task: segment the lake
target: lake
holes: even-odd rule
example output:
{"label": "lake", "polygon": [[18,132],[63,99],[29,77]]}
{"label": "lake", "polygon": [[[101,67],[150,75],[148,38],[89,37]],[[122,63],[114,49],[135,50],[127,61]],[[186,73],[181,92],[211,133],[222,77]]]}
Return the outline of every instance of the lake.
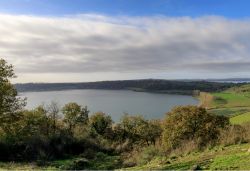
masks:
{"label": "lake", "polygon": [[171,110],[174,106],[179,105],[196,105],[200,102],[192,96],[180,95],[160,94],[156,93],[140,92],[136,92],[128,90],[84,90],[78,90],[56,91],[34,92],[26,92],[20,93],[20,96],[27,97],[27,109],[32,109],[36,107],[41,104],[49,104],[52,100],[58,103],[60,107],[69,102],[76,102],[81,105],[88,107],[91,113],[102,111],[110,115],[114,121],[119,121],[125,112],[132,115],[140,114],[144,116],[148,119],[159,119],[164,117],[165,113]]}

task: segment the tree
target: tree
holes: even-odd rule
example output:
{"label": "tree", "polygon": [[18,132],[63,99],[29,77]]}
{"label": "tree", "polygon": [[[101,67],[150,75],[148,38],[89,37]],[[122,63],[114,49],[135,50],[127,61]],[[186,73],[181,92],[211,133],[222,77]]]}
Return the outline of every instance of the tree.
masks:
{"label": "tree", "polygon": [[72,129],[74,129],[77,124],[86,124],[88,122],[88,118],[89,110],[88,111],[87,107],[82,107],[76,103],[68,103],[63,107],[62,111],[64,115],[64,122],[68,125],[70,133],[71,131],[72,133]]}
{"label": "tree", "polygon": [[13,125],[20,120],[21,116],[21,112],[26,103],[24,99],[19,98],[21,97],[17,97],[18,94],[16,90],[12,84],[11,85],[10,79],[15,78],[14,70],[12,65],[8,65],[6,61],[2,59],[0,59],[0,126],[3,131],[8,134],[14,133],[14,129]]}
{"label": "tree", "polygon": [[33,110],[33,112],[42,117],[40,118],[43,118],[43,125],[44,127],[42,129],[46,136],[50,136],[49,135],[51,128],[51,124],[52,126],[51,122],[52,122],[51,118],[49,118],[47,109],[46,109],[44,105],[41,105],[39,106]]}
{"label": "tree", "polygon": [[48,136],[48,132],[47,129],[49,129],[48,120],[46,114],[41,106],[40,106],[33,110],[29,110],[23,111],[23,118],[21,122],[22,126],[21,133],[22,133],[22,137],[31,137],[29,138],[41,136],[47,137]]}
{"label": "tree", "polygon": [[126,114],[127,115],[124,115],[119,126],[123,129],[123,139],[129,139],[133,142],[138,142],[142,144],[146,144],[144,143],[148,144],[146,145],[155,144],[156,140],[161,136],[162,131],[160,122],[156,120],[149,121],[145,119],[141,116],[130,116]]}
{"label": "tree", "polygon": [[97,133],[101,135],[105,135],[105,133],[108,133],[112,128],[112,124],[113,122],[110,116],[102,112],[98,112],[94,114],[90,117],[90,124],[91,126],[96,132]]}
{"label": "tree", "polygon": [[219,116],[208,113],[205,109],[201,107],[191,106],[181,106],[175,108],[167,114],[163,124],[163,142],[167,148],[171,148],[173,149],[177,148],[187,141],[194,141],[200,148],[205,146],[208,144],[215,143],[218,139],[220,134],[220,130],[228,125],[229,121],[227,117]]}
{"label": "tree", "polygon": [[56,133],[57,123],[57,121],[59,117],[59,112],[60,110],[57,103],[53,101],[51,103],[47,108],[48,113],[48,117],[51,121],[52,119],[52,127],[53,135],[57,134]]}

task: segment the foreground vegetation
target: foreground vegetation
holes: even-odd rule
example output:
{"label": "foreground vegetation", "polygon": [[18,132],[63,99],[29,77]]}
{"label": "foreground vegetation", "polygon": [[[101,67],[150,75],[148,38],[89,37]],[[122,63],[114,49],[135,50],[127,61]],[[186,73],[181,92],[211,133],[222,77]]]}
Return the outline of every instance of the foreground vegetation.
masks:
{"label": "foreground vegetation", "polygon": [[[145,164],[142,164],[139,166],[128,168],[120,170],[146,170],[150,169],[155,170],[187,170],[191,169],[218,170],[248,170],[250,167],[250,152],[247,151],[250,146],[250,144],[238,144],[224,147],[222,146],[218,146],[211,149],[207,149],[201,152],[197,151],[188,153],[178,154],[173,154],[170,156],[165,156],[157,154],[157,156],[151,156],[152,160],[149,161]],[[54,170],[59,170],[65,166],[70,164],[77,160],[77,158],[72,159],[53,161],[49,162],[46,166],[38,166],[34,163],[26,163],[4,162],[0,163],[0,168],[4,169],[19,170],[43,169]],[[99,169],[108,168],[108,166],[113,165],[114,160],[110,160],[108,163],[105,158],[104,161],[100,161],[93,164],[92,169]],[[151,151],[147,150],[153,147],[148,147],[146,151]],[[143,160],[147,161],[145,156]]]}
{"label": "foreground vegetation", "polygon": [[147,164],[131,168],[131,170],[144,170],[148,169],[159,170],[187,170],[191,169],[196,170],[249,170],[250,166],[250,153],[248,151],[250,144],[240,144],[238,145],[234,145],[223,147],[225,146],[217,146],[211,149],[207,149],[201,152],[197,151],[188,153],[184,153],[176,155],[174,154],[168,157],[164,156],[158,156],[149,162]]}
{"label": "foreground vegetation", "polygon": [[[132,116],[125,114],[118,123],[114,123],[111,117],[103,112],[99,112],[91,115],[87,107],[79,105],[73,102],[67,104],[61,109],[53,102],[47,106],[39,106],[32,110],[24,110],[25,100],[18,97],[15,87],[11,84],[9,80],[15,77],[12,65],[8,65],[4,60],[0,60],[0,162],[0,168],[7,169],[51,169],[70,170],[97,169],[101,170],[108,169],[199,169],[250,169],[248,162],[249,160],[248,148],[250,141],[250,124],[242,122],[249,116],[246,113],[248,106],[241,105],[234,97],[245,102],[248,90],[247,87],[231,88],[223,92],[214,94],[202,93],[200,97],[204,100],[203,107],[191,106],[184,106],[176,107],[166,114],[165,118],[161,120],[148,120],[140,116]],[[229,117],[224,114],[216,114],[215,110],[227,109],[245,112],[244,116],[239,115],[229,120]],[[231,124],[236,122],[238,125]]]}

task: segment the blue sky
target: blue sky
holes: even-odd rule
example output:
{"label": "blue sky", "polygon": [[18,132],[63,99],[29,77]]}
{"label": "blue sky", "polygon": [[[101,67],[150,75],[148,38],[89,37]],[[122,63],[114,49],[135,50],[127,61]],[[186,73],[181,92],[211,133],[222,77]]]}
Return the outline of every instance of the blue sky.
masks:
{"label": "blue sky", "polygon": [[176,16],[186,16],[197,17],[207,15],[216,15],[223,16],[229,18],[249,18],[250,9],[249,11],[250,4],[250,0],[0,0],[0,12],[4,13],[15,14],[43,15],[57,16],[66,15],[86,13],[98,13],[106,15],[118,15],[141,16],[157,15]]}
{"label": "blue sky", "polygon": [[74,82],[110,80],[158,78],[163,79],[190,79],[244,77],[250,77],[250,0],[0,0],[0,56],[14,65],[18,78],[13,82]]}

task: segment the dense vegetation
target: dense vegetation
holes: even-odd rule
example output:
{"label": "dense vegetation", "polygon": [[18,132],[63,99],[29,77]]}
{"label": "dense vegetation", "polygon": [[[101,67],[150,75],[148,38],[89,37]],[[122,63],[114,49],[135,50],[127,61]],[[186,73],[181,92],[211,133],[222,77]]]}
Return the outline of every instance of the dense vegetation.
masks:
{"label": "dense vegetation", "polygon": [[[12,65],[8,65],[4,60],[0,60],[0,152],[0,167],[10,169],[22,168],[27,167],[28,169],[37,168],[60,169],[113,169],[134,167],[134,169],[149,168],[166,169],[188,169],[193,166],[196,169],[206,168],[227,169],[226,167],[217,167],[223,159],[214,157],[214,162],[211,161],[206,164],[198,162],[203,160],[197,156],[202,156],[209,160],[207,149],[215,150],[219,146],[226,146],[236,144],[250,142],[250,127],[248,124],[242,125],[233,125],[229,123],[229,118],[225,116],[212,114],[202,107],[192,106],[187,106],[177,107],[170,111],[163,120],[147,120],[140,116],[136,116],[124,115],[118,123],[114,123],[109,115],[101,112],[89,115],[90,112],[86,106],[82,106],[73,102],[67,104],[60,110],[55,102],[47,106],[39,106],[32,110],[24,110],[25,100],[17,97],[17,92],[14,86],[10,83],[9,79],[15,77]],[[249,158],[245,154],[239,153],[236,160]],[[229,154],[220,153],[229,156],[230,161],[235,161],[233,157]],[[236,167],[239,168],[250,168],[248,167]],[[247,162],[242,160],[242,164]],[[230,151],[236,151],[235,148]]]}
{"label": "dense vegetation", "polygon": [[81,89],[101,89],[122,90],[127,89],[137,91],[148,91],[165,93],[184,94],[193,94],[198,92],[195,90],[201,91],[212,92],[224,90],[231,87],[236,84],[230,83],[223,83],[203,81],[185,81],[163,80],[147,79],[145,80],[135,80],[113,81],[90,82],[84,83],[39,83],[17,84],[15,86],[18,91],[45,91],[58,90]]}

